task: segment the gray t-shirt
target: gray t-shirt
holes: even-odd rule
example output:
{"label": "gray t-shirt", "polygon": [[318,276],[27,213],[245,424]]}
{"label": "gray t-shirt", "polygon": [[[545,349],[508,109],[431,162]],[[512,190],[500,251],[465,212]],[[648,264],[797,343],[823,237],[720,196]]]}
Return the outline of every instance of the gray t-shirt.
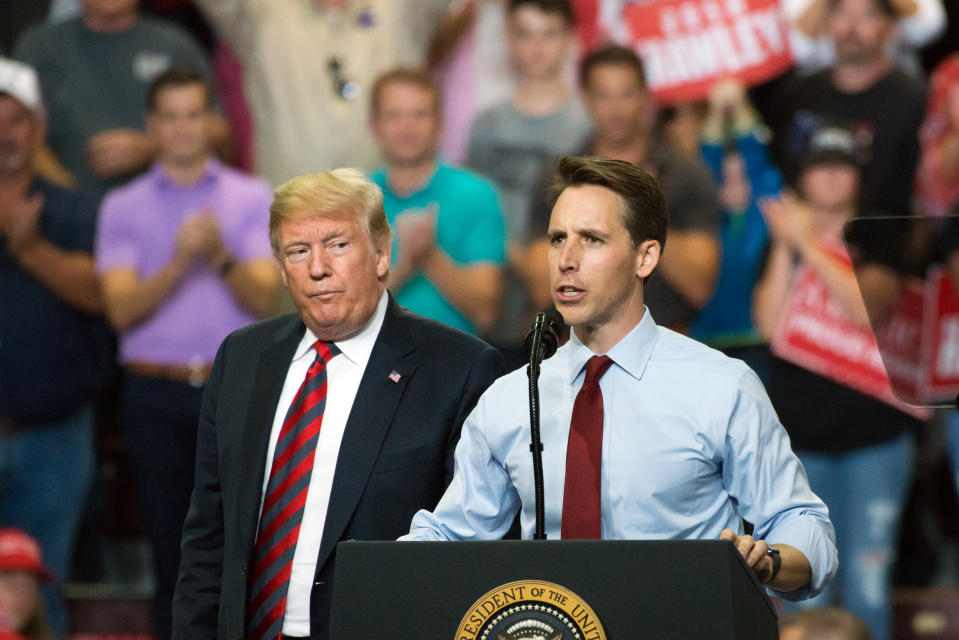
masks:
{"label": "gray t-shirt", "polygon": [[523,245],[528,243],[530,191],[536,186],[539,174],[544,164],[553,162],[558,155],[565,154],[579,147],[590,130],[590,122],[578,99],[570,98],[550,115],[538,117],[530,116],[521,112],[509,101],[494,106],[480,114],[472,125],[466,165],[493,180],[500,190],[507,228],[507,238],[511,243]]}
{"label": "gray t-shirt", "polygon": [[147,110],[147,92],[150,82],[172,65],[178,64],[192,67],[208,75],[208,63],[201,49],[189,35],[174,25],[145,16],[139,16],[133,27],[120,33],[99,33],[87,29],[79,18],[56,24],[41,24],[26,32],[15,47],[14,57],[35,67],[39,75],[44,102],[49,116],[47,142],[64,166],[76,175],[81,186],[101,195],[105,190],[126,182],[131,175],[105,180],[94,174],[87,161],[87,142],[94,134],[114,128],[144,129]]}
{"label": "gray t-shirt", "polygon": [[[710,233],[719,242],[721,213],[716,186],[706,167],[700,162],[690,159],[662,144],[654,144],[650,150],[647,169],[653,173],[663,192],[669,214],[669,228],[684,231],[700,231]],[[644,291],[644,300],[659,325],[677,328],[691,323],[698,311],[666,281],[662,274],[654,272],[647,281]],[[665,250],[669,251],[668,238]]]}
{"label": "gray t-shirt", "polygon": [[[536,187],[542,167],[553,162],[558,155],[569,153],[579,147],[590,130],[590,122],[578,99],[570,98],[550,115],[539,117],[530,116],[521,112],[509,101],[493,106],[479,115],[472,125],[467,160],[468,166],[492,179],[500,190],[508,243],[526,245],[529,241],[531,192]],[[521,343],[534,312],[524,286],[518,275],[507,270],[500,319],[488,338],[495,344],[504,347]]]}

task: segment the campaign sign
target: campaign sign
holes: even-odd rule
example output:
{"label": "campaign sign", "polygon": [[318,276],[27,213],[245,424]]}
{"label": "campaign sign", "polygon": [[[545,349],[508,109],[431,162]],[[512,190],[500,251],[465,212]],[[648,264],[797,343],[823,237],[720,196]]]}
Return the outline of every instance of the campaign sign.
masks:
{"label": "campaign sign", "polygon": [[[926,417],[928,412],[907,406],[894,395],[876,339],[870,327],[853,320],[817,273],[807,265],[799,265],[770,345],[774,354],[822,376],[871,396],[918,417]],[[842,248],[824,246],[834,258],[852,271],[851,263]],[[915,344],[915,332],[911,331],[909,319],[903,318],[903,344]],[[910,362],[904,359],[902,375],[909,375]]]}
{"label": "campaign sign", "polygon": [[954,397],[959,391],[959,294],[954,283],[943,269],[937,267],[930,275],[928,283],[926,318],[928,318],[924,332],[923,360],[925,364],[925,396],[928,401],[939,401]]}
{"label": "campaign sign", "polygon": [[894,311],[886,320],[873,324],[884,364],[891,384],[897,396],[907,403],[920,405],[924,403],[924,385],[923,348],[924,338],[928,332],[924,319],[926,296],[926,289],[922,280],[916,277],[906,281]]}
{"label": "campaign sign", "polygon": [[951,402],[959,392],[959,295],[954,284],[942,267],[938,266],[930,270],[925,280],[914,277],[907,281],[894,311],[889,318],[876,325],[876,333],[884,364],[896,395],[907,403],[922,406]]}
{"label": "campaign sign", "polygon": [[793,59],[789,43],[788,26],[778,0],[656,0],[643,2],[626,2],[622,12],[631,43],[643,60],[649,86],[660,102],[666,104],[704,98],[715,81],[728,77],[736,77],[748,85],[756,84],[781,74],[792,66]]}

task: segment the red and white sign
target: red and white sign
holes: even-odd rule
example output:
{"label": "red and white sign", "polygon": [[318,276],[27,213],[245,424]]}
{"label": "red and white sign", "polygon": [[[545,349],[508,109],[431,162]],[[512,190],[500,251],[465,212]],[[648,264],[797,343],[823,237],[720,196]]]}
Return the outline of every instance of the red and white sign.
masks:
{"label": "red and white sign", "polygon": [[940,399],[954,397],[959,391],[959,294],[954,283],[942,269],[938,269],[929,280],[927,298],[928,338],[925,342],[923,357],[927,364],[925,386],[925,393],[928,398]]}
{"label": "red and white sign", "polygon": [[910,404],[925,405],[951,403],[959,392],[959,295],[953,282],[941,267],[931,269],[926,280],[913,278],[906,285],[895,312],[877,331],[877,335],[883,361],[897,395]]}
{"label": "red and white sign", "polygon": [[893,389],[899,398],[911,404],[921,405],[923,392],[922,385],[923,374],[922,359],[924,336],[923,318],[925,313],[925,289],[922,279],[911,279],[905,284],[895,310],[882,325],[876,328],[876,334],[883,362]]}
{"label": "red and white sign", "polygon": [[[822,376],[876,398],[901,410],[923,418],[928,416],[928,412],[910,407],[897,398],[893,392],[876,339],[870,327],[852,320],[822,279],[808,266],[800,265],[786,299],[782,315],[770,345],[774,354]],[[837,246],[823,245],[837,261],[845,265],[852,274],[851,262],[843,249]],[[910,340],[915,338],[907,329],[904,333]]]}
{"label": "red and white sign", "polygon": [[704,98],[716,80],[736,76],[747,85],[756,84],[781,74],[792,66],[793,59],[789,43],[788,26],[778,0],[653,0],[640,2],[624,2],[622,12],[630,42],[643,60],[649,86],[660,102],[665,104]]}

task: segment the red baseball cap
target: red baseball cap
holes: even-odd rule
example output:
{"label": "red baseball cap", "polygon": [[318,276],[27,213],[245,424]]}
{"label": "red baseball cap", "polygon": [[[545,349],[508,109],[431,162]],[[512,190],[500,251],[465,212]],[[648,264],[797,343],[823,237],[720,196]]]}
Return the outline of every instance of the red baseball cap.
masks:
{"label": "red baseball cap", "polygon": [[53,575],[43,564],[41,550],[36,540],[21,530],[12,528],[2,528],[0,532],[0,571],[7,570],[25,570],[33,572],[44,581],[51,582],[55,579]]}

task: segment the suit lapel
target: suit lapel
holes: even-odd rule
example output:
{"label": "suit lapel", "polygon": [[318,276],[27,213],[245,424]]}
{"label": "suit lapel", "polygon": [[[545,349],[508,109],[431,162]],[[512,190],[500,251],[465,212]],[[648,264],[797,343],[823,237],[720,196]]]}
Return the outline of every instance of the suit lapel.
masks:
{"label": "suit lapel", "polygon": [[240,540],[244,542],[244,549],[253,550],[256,529],[270,435],[277,406],[291,361],[304,330],[302,322],[297,318],[287,326],[277,331],[271,344],[260,356],[257,362],[252,394],[244,426],[240,448],[240,469],[245,471],[241,477],[237,500],[237,509]]}
{"label": "suit lapel", "polygon": [[[401,310],[391,297],[381,332],[375,344],[355,398],[346,426],[339,453],[325,525],[317,563],[317,573],[324,566],[350,520],[359,502],[406,387],[416,368],[407,356],[416,349]],[[395,382],[390,376],[394,371],[401,375]]]}

